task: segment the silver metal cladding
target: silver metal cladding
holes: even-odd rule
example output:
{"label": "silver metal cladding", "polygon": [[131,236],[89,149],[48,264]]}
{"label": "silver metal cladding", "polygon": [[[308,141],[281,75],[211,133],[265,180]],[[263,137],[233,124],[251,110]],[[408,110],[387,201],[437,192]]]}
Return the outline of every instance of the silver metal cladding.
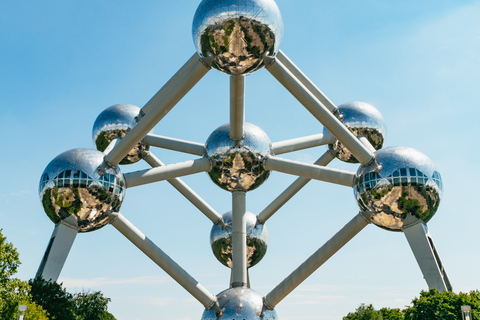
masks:
{"label": "silver metal cladding", "polygon": [[193,20],[192,35],[196,49],[200,56],[213,58],[212,68],[231,75],[245,75],[261,69],[264,65],[263,56],[267,54],[274,55],[278,50],[283,34],[283,22],[279,8],[273,0],[203,0],[198,7]]}
{"label": "silver metal cladding", "polygon": [[[139,115],[141,110],[139,107],[129,104],[116,104],[106,109],[100,113],[95,122],[93,127],[92,134],[94,143],[97,149],[98,150],[103,152],[115,138],[123,138],[136,124],[135,118]],[[140,141],[120,162],[122,165],[135,163],[142,159],[142,152],[147,151],[151,148]]]}
{"label": "silver metal cladding", "polygon": [[212,181],[221,188],[228,191],[248,191],[253,190],[258,187],[269,177],[270,171],[266,170],[263,163],[266,156],[272,154],[272,146],[270,140],[263,130],[253,124],[244,123],[244,138],[237,141],[230,139],[229,135],[230,129],[230,125],[226,124],[220,127],[213,132],[207,140],[206,145],[206,156],[212,161],[212,169],[208,174]]}
{"label": "silver metal cladding", "polygon": [[217,299],[221,309],[223,309],[222,314],[217,315],[216,310],[205,310],[202,316],[201,320],[278,320],[278,318],[275,310],[267,310],[263,311],[263,300],[262,295],[250,289],[244,288],[231,288],[222,292],[217,295]]}
{"label": "silver metal cladding", "polygon": [[[257,224],[257,218],[255,214],[247,211],[246,214],[247,250],[247,267],[249,268],[257,264],[265,256],[268,245],[268,232],[266,226],[262,224]],[[212,250],[216,258],[224,265],[232,269],[232,212],[228,212],[223,215],[224,226],[217,224],[212,227],[210,235],[210,241]]]}
{"label": "silver metal cladding", "polygon": [[59,155],[48,164],[41,177],[39,185],[39,194],[45,213],[55,224],[70,216],[74,217],[77,225],[78,232],[89,232],[100,228],[109,223],[108,213],[113,212],[118,212],[122,203],[125,192],[125,181],[119,168],[108,167],[101,177],[96,170],[103,161],[104,153],[90,149],[73,149]]}
{"label": "silver metal cladding", "polygon": [[[361,135],[365,136],[374,148],[378,150],[382,148],[386,137],[386,126],[384,118],[376,108],[369,104],[364,102],[355,101],[353,102],[349,102],[338,106],[338,110],[346,127],[357,137]],[[329,144],[329,149],[336,152],[336,156],[339,160],[350,163],[360,163],[354,156],[338,139],[334,144]],[[324,128],[324,134],[329,131],[325,128]]]}
{"label": "silver metal cladding", "polygon": [[382,228],[393,231],[402,231],[402,228],[418,221],[428,222],[436,212],[439,206],[443,190],[443,184],[441,176],[430,159],[422,153],[414,149],[406,147],[389,147],[375,152],[377,163],[382,166],[381,173],[375,172],[373,168],[361,166],[357,172],[357,181],[353,192],[362,211],[373,213],[372,222]]}

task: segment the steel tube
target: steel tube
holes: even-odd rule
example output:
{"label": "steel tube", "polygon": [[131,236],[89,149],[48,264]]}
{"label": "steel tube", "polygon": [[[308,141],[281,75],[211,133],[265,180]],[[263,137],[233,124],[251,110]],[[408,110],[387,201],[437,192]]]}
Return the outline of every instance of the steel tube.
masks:
{"label": "steel tube", "polygon": [[280,50],[276,55],[276,57],[293,75],[296,78],[332,113],[335,114],[339,111],[336,105],[332,103],[330,99],[307,77],[285,54]]}
{"label": "steel tube", "polygon": [[301,82],[297,80],[291,72],[277,59],[269,57],[265,57],[267,69],[297,100],[340,141],[345,145],[360,162],[363,165],[368,165],[375,160],[374,156],[350,131],[311,93],[308,90]]}
{"label": "steel tube", "polygon": [[128,188],[146,184],[175,178],[183,176],[211,170],[211,162],[206,158],[201,158],[196,160],[192,160],[160,167],[128,173],[124,174],[127,189]]}
{"label": "steel tube", "polygon": [[121,214],[117,213],[118,214],[111,214],[112,221],[111,224],[137,247],[185,289],[203,305],[208,309],[220,310],[216,297],[200,284],[157,246],[147,237]]}
{"label": "steel tube", "polygon": [[[186,198],[198,209],[208,218],[215,224],[219,223],[223,223],[222,216],[218,213],[210,206],[198,195],[179,178],[174,178],[166,180],[175,188]],[[161,167],[166,166],[156,157],[152,153],[148,153],[143,158],[147,163],[153,167]]]}
{"label": "steel tube", "polygon": [[147,134],[143,140],[144,143],[148,145],[157,147],[181,152],[201,156],[203,156],[205,152],[205,145],[200,143],[193,142],[172,138],[151,134]]}
{"label": "steel tube", "polygon": [[109,154],[105,156],[105,161],[113,166],[117,166],[120,162],[131,149],[148,134],[155,125],[170,111],[209,70],[203,63],[202,61],[197,61],[193,67],[162,97],[152,108],[113,149]]}
{"label": "steel tube", "polygon": [[234,75],[230,77],[230,131],[229,135],[231,139],[236,141],[242,139],[244,135],[244,131],[245,105],[245,76],[238,75]]}
{"label": "steel tube", "polygon": [[242,191],[234,191],[232,194],[232,280],[231,287],[246,287],[248,283],[247,270],[247,251],[246,244],[247,240],[246,231],[246,192]]}
{"label": "steel tube", "polygon": [[[257,216],[257,222],[263,224],[274,214],[287,202],[307,184],[311,179],[303,177],[299,177],[284,191],[270,204]],[[314,164],[320,166],[326,166],[334,159],[334,155],[328,151],[320,157]]]}
{"label": "steel tube", "polygon": [[318,166],[319,165],[310,164],[268,156],[265,161],[265,166],[267,170],[271,170],[299,176],[311,179],[319,180],[346,186],[353,187],[354,185],[356,174],[351,172]]}
{"label": "steel tube", "polygon": [[293,272],[269,293],[264,298],[264,303],[267,308],[271,310],[291,292],[314,272],[347,243],[365,227],[370,223],[370,214],[366,213],[359,213],[311,256]]}
{"label": "steel tube", "polygon": [[327,144],[335,143],[336,139],[331,133],[327,132],[326,134],[319,134],[298,138],[283,141],[272,143],[273,154],[277,155],[292,152],[315,147]]}
{"label": "steel tube", "polygon": [[176,85],[176,84],[201,58],[196,51],[192,56],[174,75],[151,99],[147,102],[141,110],[141,115],[139,119],[144,115],[150,111],[163,97],[172,87]]}

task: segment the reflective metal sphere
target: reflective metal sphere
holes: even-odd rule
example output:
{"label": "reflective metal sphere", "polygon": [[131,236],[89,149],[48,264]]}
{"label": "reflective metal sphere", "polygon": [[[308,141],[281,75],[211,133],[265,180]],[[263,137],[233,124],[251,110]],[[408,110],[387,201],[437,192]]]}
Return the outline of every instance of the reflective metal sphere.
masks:
{"label": "reflective metal sphere", "polygon": [[203,57],[213,57],[212,67],[227,74],[242,75],[251,73],[263,67],[264,63],[263,58],[264,54],[274,55],[277,51],[283,35],[283,22],[279,9],[273,0],[244,0],[240,1],[222,0],[202,0],[195,14],[192,29],[193,38],[197,52]]}
{"label": "reflective metal sphere", "polygon": [[[363,102],[355,101],[353,102],[349,102],[338,106],[339,111],[343,118],[342,121],[356,137],[357,136],[364,135],[376,150],[382,149],[386,135],[386,125],[383,117],[378,110],[371,105]],[[346,147],[339,141],[338,141],[333,144],[328,145],[330,149],[336,151],[336,156],[339,160],[350,163],[360,163]],[[329,131],[324,128],[324,133]]]}
{"label": "reflective metal sphere", "polygon": [[97,167],[103,163],[104,153],[96,150],[86,149],[73,149],[59,155],[50,162],[42,174],[39,186],[39,194],[44,209],[48,217],[56,224],[71,215],[75,218],[79,232],[89,232],[100,228],[108,224],[108,212],[118,212],[124,197],[125,189],[125,181],[119,168],[107,168],[104,175],[100,176],[96,171]]}
{"label": "reflective metal sphere", "polygon": [[[135,118],[138,116],[141,109],[136,106],[128,104],[116,104],[106,109],[99,114],[94,124],[92,132],[94,143],[97,149],[98,150],[103,152],[114,138],[123,138],[136,124]],[[139,161],[142,157],[142,151],[148,151],[150,147],[140,142],[121,160],[120,164],[131,164]]]}
{"label": "reflective metal sphere", "polygon": [[212,170],[208,173],[213,182],[222,188],[229,191],[247,191],[255,189],[259,186],[268,178],[270,171],[266,170],[263,165],[263,161],[266,156],[272,154],[272,148],[270,140],[266,134],[258,127],[249,123],[244,123],[244,129],[245,135],[242,140],[236,141],[229,138],[230,125],[226,124],[217,129],[211,134],[206,143],[206,156],[210,158],[212,162]]}
{"label": "reflective metal sphere", "polygon": [[353,192],[362,211],[373,212],[372,222],[379,227],[394,231],[401,231],[403,227],[408,225],[420,219],[425,222],[429,221],[437,211],[443,191],[443,185],[440,173],[436,170],[432,161],[422,153],[414,149],[405,147],[389,147],[375,152],[377,163],[382,166],[381,172],[377,173],[371,168],[361,166],[357,173],[357,181]]}
{"label": "reflective metal sphere", "polygon": [[221,309],[225,309],[223,313],[217,317],[216,310],[205,310],[202,316],[201,320],[277,320],[278,318],[275,310],[267,310],[262,313],[263,305],[263,300],[262,295],[250,289],[244,288],[232,288],[224,291],[217,295],[217,298]]}
{"label": "reflective metal sphere", "polygon": [[[246,213],[247,233],[247,267],[249,268],[255,265],[263,258],[266,253],[268,245],[268,235],[267,228],[262,224],[256,225],[257,220],[255,214],[247,211]],[[215,256],[222,264],[231,268],[232,266],[232,212],[228,212],[222,216],[226,229],[217,224],[212,227],[210,238],[211,247]]]}

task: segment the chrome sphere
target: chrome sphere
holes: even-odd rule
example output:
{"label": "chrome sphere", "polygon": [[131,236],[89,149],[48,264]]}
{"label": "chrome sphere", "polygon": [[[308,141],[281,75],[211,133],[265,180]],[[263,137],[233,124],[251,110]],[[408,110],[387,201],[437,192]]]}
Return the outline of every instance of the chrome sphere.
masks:
{"label": "chrome sphere", "polygon": [[224,310],[222,314],[217,316],[216,311],[214,310],[205,310],[202,316],[201,320],[277,320],[278,318],[275,310],[266,310],[262,312],[263,308],[263,297],[258,293],[250,289],[244,288],[230,288],[218,294],[217,298],[220,308]]}
{"label": "chrome sphere", "polygon": [[[128,104],[116,104],[106,109],[100,113],[95,122],[93,127],[92,134],[95,146],[98,150],[103,152],[114,138],[123,138],[136,124],[135,118],[138,116],[141,109],[136,106]],[[120,164],[131,164],[137,162],[142,159],[142,151],[148,151],[150,147],[140,142],[121,160]]]}
{"label": "chrome sphere", "polygon": [[443,191],[443,185],[440,173],[436,170],[432,161],[422,153],[414,149],[405,147],[390,147],[376,151],[376,162],[383,167],[380,173],[375,172],[373,168],[361,166],[357,173],[357,181],[353,192],[362,211],[373,213],[372,222],[379,227],[394,231],[401,231],[405,227],[418,220],[428,222],[437,211]]}
{"label": "chrome sphere", "polygon": [[53,222],[57,223],[69,217],[73,217],[76,222],[75,226],[79,232],[89,232],[100,228],[108,224],[108,212],[118,212],[124,197],[125,189],[125,181],[119,168],[107,168],[101,177],[95,170],[103,163],[104,153],[96,150],[86,149],[73,149],[59,155],[50,162],[42,174],[39,186],[39,195],[46,214]]}
{"label": "chrome sphere", "polygon": [[[255,265],[265,256],[268,245],[268,234],[266,226],[262,224],[256,225],[257,220],[255,215],[253,213],[246,211],[247,243],[247,267],[249,268]],[[216,258],[224,265],[230,268],[232,267],[232,212],[228,212],[223,215],[223,220],[226,227],[224,228],[218,224],[214,225],[211,230],[210,237],[211,248]]]}
{"label": "chrome sphere", "polygon": [[268,177],[271,172],[264,168],[263,163],[265,157],[272,154],[272,147],[269,137],[258,127],[249,123],[244,123],[244,130],[245,134],[243,140],[235,141],[229,138],[230,125],[226,124],[217,129],[211,134],[206,143],[206,155],[212,162],[212,170],[208,173],[213,182],[223,189],[230,191],[247,191],[255,189],[263,183]]}
{"label": "chrome sphere", "polygon": [[[345,125],[356,136],[364,135],[376,150],[382,149],[386,135],[386,125],[383,117],[378,110],[371,105],[364,102],[355,101],[353,102],[349,102],[338,106],[339,111],[342,116],[342,121]],[[329,145],[329,149],[330,149],[336,152],[336,156],[339,160],[350,163],[360,163],[353,155],[339,140],[334,143]],[[329,131],[324,128],[324,133]]]}
{"label": "chrome sphere", "polygon": [[213,57],[212,67],[224,73],[235,75],[243,75],[251,73],[263,67],[264,63],[263,58],[265,54],[274,55],[277,51],[283,35],[283,22],[279,9],[273,0],[244,0],[240,1],[222,0],[202,0],[195,14],[192,29],[193,38],[197,52],[203,57]]}

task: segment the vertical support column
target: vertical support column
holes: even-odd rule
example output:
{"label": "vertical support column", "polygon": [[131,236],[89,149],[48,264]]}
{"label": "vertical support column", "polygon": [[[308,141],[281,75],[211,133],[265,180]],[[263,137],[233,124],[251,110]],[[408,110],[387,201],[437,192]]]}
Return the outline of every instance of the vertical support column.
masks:
{"label": "vertical support column", "polygon": [[245,111],[244,113],[245,105],[245,76],[238,75],[234,75],[230,77],[230,133],[229,135],[231,139],[236,141],[242,139],[244,135],[244,131],[243,127],[244,125]]}
{"label": "vertical support column", "polygon": [[247,270],[247,251],[246,244],[247,240],[246,233],[246,192],[242,191],[234,191],[232,194],[232,280],[231,287],[246,287],[248,283]]}
{"label": "vertical support column", "polygon": [[57,281],[78,232],[71,222],[77,224],[73,217],[69,217],[56,224],[37,272],[35,277],[42,277],[47,280]]}
{"label": "vertical support column", "polygon": [[431,236],[425,223],[419,221],[419,222],[407,227],[403,231],[412,250],[429,288],[434,288],[441,292],[446,291],[453,291],[453,289],[436,249]]}

